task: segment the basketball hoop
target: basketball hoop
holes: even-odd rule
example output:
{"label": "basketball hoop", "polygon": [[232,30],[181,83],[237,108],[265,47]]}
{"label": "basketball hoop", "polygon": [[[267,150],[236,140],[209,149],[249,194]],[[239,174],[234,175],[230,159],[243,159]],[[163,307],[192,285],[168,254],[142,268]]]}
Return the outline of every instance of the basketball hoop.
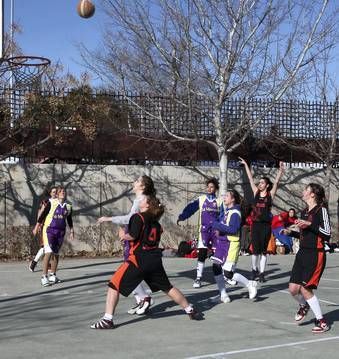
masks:
{"label": "basketball hoop", "polygon": [[8,66],[7,72],[8,71],[12,72],[13,80],[13,87],[20,89],[28,88],[31,89],[38,89],[41,85],[41,79],[44,72],[50,64],[50,60],[46,58],[37,56],[16,56],[6,59]]}

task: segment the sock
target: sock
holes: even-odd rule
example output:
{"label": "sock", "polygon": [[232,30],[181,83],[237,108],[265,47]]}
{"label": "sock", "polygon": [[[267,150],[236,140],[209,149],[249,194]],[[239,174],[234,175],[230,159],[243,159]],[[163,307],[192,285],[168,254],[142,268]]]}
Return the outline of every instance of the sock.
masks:
{"label": "sock", "polygon": [[203,274],[204,266],[204,262],[199,262],[198,260],[197,265],[197,278],[201,278]]}
{"label": "sock", "polygon": [[241,274],[239,273],[234,273],[233,278],[231,279],[233,279],[245,287],[247,287],[249,283],[249,280]]}
{"label": "sock", "polygon": [[139,302],[145,298],[149,296],[148,295],[142,283],[141,283],[134,289],[133,293],[135,298],[138,304]]}
{"label": "sock", "polygon": [[260,273],[264,273],[265,271],[266,264],[267,260],[267,256],[265,255],[261,255],[260,262]]}
{"label": "sock", "polygon": [[220,292],[220,296],[222,296],[226,294],[225,284],[225,280],[222,274],[220,275],[213,276],[215,277],[215,280],[219,291]]}
{"label": "sock", "polygon": [[184,308],[185,312],[188,314],[192,312],[193,310],[193,308],[191,304],[188,305],[188,306]]}
{"label": "sock", "polygon": [[300,305],[304,306],[305,305],[307,304],[304,298],[301,294],[297,294],[297,295],[292,296],[299,304]]}
{"label": "sock", "polygon": [[322,319],[323,317],[319,302],[316,296],[314,295],[313,297],[307,300],[307,302],[309,305],[315,316],[317,320]]}
{"label": "sock", "polygon": [[103,319],[107,320],[112,321],[113,317],[114,316],[108,313],[105,313]]}
{"label": "sock", "polygon": [[38,262],[40,258],[44,255],[44,248],[42,248],[44,247],[40,248],[36,255],[34,259],[35,262]]}
{"label": "sock", "polygon": [[252,263],[252,270],[257,270],[258,268],[258,263],[259,257],[258,255],[254,255],[254,253],[251,257]]}

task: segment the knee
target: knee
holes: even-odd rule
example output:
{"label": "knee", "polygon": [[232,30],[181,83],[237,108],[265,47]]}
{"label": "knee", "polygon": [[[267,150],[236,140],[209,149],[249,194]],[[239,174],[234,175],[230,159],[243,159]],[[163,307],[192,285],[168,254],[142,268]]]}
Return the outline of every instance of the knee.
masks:
{"label": "knee", "polygon": [[298,294],[299,294],[300,290],[300,287],[298,285],[292,284],[290,282],[289,287],[289,291],[292,296],[294,296]]}
{"label": "knee", "polygon": [[233,271],[224,271],[224,274],[227,279],[232,279],[234,274]]}

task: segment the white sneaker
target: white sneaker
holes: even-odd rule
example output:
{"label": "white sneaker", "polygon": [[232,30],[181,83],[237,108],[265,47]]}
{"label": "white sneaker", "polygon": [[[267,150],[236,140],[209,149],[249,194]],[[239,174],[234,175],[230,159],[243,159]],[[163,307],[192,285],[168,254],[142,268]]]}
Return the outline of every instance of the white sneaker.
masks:
{"label": "white sneaker", "polygon": [[42,276],[41,279],[41,285],[45,287],[49,286],[50,285],[49,278],[48,280],[47,276]]}
{"label": "white sneaker", "polygon": [[237,281],[233,279],[230,279],[224,276],[225,281],[228,285],[233,286],[235,286],[237,283]]}
{"label": "white sneaker", "polygon": [[193,288],[200,288],[201,286],[201,280],[200,278],[196,278],[193,283]]}
{"label": "white sneaker", "polygon": [[136,314],[136,313],[139,308],[140,303],[134,303],[136,304],[127,311],[128,314],[132,315]]}
{"label": "white sneaker", "polygon": [[248,289],[249,295],[249,299],[254,299],[256,297],[257,293],[257,282],[255,281],[250,280],[247,287]]}
{"label": "white sneaker", "polygon": [[230,303],[231,301],[231,300],[227,293],[226,293],[222,295],[220,299],[222,303]]}
{"label": "white sneaker", "polygon": [[142,315],[148,312],[149,309],[151,305],[151,297],[146,297],[140,302],[138,307],[135,313],[138,315]]}
{"label": "white sneaker", "polygon": [[53,273],[49,275],[48,280],[50,284],[54,284],[59,283],[62,281]]}

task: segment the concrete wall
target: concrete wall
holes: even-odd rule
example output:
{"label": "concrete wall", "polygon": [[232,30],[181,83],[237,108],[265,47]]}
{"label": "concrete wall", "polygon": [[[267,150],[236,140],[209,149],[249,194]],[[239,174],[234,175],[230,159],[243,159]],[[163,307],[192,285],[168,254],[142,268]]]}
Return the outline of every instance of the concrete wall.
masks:
{"label": "concrete wall", "polygon": [[[35,225],[37,209],[41,194],[46,187],[53,183],[67,186],[68,200],[73,203],[74,213],[74,222],[76,233],[76,241],[67,244],[65,248],[68,252],[89,251],[99,253],[107,249],[111,252],[120,249],[119,244],[116,240],[116,228],[109,224],[102,226],[95,226],[96,219],[102,215],[115,215],[127,213],[133,200],[133,194],[130,190],[132,182],[140,175],[145,174],[149,175],[154,179],[159,197],[166,206],[166,212],[162,220],[165,230],[164,240],[170,246],[174,246],[182,239],[194,235],[196,228],[196,215],[189,219],[182,228],[175,226],[176,218],[186,204],[201,193],[205,188],[203,174],[207,176],[218,176],[218,169],[210,167],[190,168],[170,166],[118,166],[74,165],[16,165],[0,165],[0,253],[18,251],[23,251],[28,255],[35,249],[29,245],[33,240],[30,234],[30,226]],[[322,169],[288,169],[282,180],[275,199],[273,211],[277,212],[293,207],[299,211],[305,206],[300,198],[303,189],[308,182],[315,182],[320,184],[324,183],[324,173]],[[333,231],[337,236],[338,224],[338,210],[339,170],[336,170],[332,179],[329,207]],[[252,193],[243,169],[229,171],[229,187],[234,187],[247,197]],[[255,169],[256,179],[265,174],[274,179],[276,173],[276,169]],[[25,237],[25,245],[16,245],[15,237],[16,232]]]}

